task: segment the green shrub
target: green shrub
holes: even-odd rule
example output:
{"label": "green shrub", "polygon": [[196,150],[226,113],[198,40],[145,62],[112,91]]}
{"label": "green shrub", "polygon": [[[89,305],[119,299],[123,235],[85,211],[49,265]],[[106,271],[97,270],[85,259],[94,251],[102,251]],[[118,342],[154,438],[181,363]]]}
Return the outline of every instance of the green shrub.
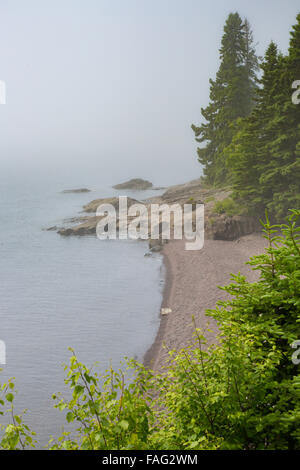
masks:
{"label": "green shrub", "polygon": [[206,198],[204,202],[205,202],[206,205],[207,203],[215,201],[215,197],[213,196],[208,196],[210,197]]}
{"label": "green shrub", "polygon": [[177,353],[173,352],[160,397],[161,403],[166,411],[162,416],[161,437],[171,447],[190,449],[300,449],[300,383],[299,366],[293,364],[291,343],[300,338],[300,256],[299,245],[300,229],[296,227],[300,212],[293,211],[288,225],[281,226],[282,236],[277,235],[278,227],[273,227],[267,222],[264,229],[269,245],[266,253],[252,258],[249,264],[261,272],[259,281],[251,284],[240,274],[233,276],[232,283],[222,289],[231,295],[231,299],[220,303],[216,309],[208,311],[208,315],[218,322],[220,332],[218,344],[204,351],[205,338],[200,330],[196,330],[195,343],[189,348]]}
{"label": "green shrub", "polygon": [[229,197],[225,199],[220,201],[217,201],[214,207],[213,211],[218,215],[225,214],[229,216],[240,215],[242,214],[242,210],[241,206],[236,203],[233,199]]}
{"label": "green shrub", "polygon": [[9,414],[11,421],[9,424],[5,425],[0,424],[0,429],[1,433],[0,438],[0,450],[9,450],[24,449],[30,447],[34,447],[35,443],[34,439],[35,433],[31,431],[27,425],[23,421],[23,416],[25,412],[22,414],[16,415],[14,411],[14,407],[13,403],[16,395],[14,382],[10,379],[7,383],[0,385],[0,417]]}
{"label": "green shrub", "polygon": [[67,412],[66,417],[68,423],[77,422],[77,438],[72,438],[69,432],[64,432],[55,443],[51,442],[51,449],[110,450],[137,449],[148,449],[150,429],[153,433],[154,414],[148,403],[151,402],[149,392],[151,385],[152,373],[134,361],[128,361],[127,374],[123,370],[115,371],[111,368],[103,375],[99,375],[78,361],[72,349],[73,354],[70,359],[70,365],[66,366],[67,376],[65,382],[73,392],[71,400],[66,400],[59,394],[53,395],[53,399],[57,401],[56,408]]}

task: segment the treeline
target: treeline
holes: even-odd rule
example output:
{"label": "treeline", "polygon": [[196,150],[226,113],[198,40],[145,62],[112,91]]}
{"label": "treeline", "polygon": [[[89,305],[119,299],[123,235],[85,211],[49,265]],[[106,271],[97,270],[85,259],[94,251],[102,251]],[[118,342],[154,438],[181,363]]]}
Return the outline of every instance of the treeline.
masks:
{"label": "treeline", "polygon": [[247,20],[243,21],[237,12],[229,15],[225,25],[220,52],[221,64],[214,81],[210,79],[210,102],[207,108],[201,110],[204,121],[199,127],[192,125],[197,141],[202,144],[198,149],[198,159],[203,166],[206,182],[215,185],[231,185],[233,189],[233,197],[246,214],[262,216],[266,208],[274,221],[281,221],[286,217],[289,207],[300,207],[300,105],[292,97],[300,77],[300,14],[297,15],[297,23],[292,29],[290,36],[290,43],[287,55],[281,54],[273,40],[270,44],[263,59],[259,60],[256,54],[252,31]]}

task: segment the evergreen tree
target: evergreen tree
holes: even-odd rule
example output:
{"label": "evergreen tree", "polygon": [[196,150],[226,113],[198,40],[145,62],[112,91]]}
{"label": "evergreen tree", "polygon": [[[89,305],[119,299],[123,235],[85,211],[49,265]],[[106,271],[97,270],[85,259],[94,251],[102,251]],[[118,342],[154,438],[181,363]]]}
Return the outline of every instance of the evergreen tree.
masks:
{"label": "evergreen tree", "polygon": [[266,52],[264,60],[261,66],[263,73],[261,80],[259,82],[261,86],[256,92],[256,105],[250,116],[245,119],[238,120],[236,124],[236,133],[231,144],[225,151],[227,160],[227,164],[236,197],[240,203],[246,207],[248,212],[259,213],[264,211],[266,195],[262,193],[267,189],[261,187],[260,181],[262,161],[265,165],[270,159],[270,151],[267,147],[267,143],[272,140],[272,129],[270,129],[270,120],[272,119],[279,89],[280,67],[280,58],[276,44],[272,41]]}
{"label": "evergreen tree", "polygon": [[270,123],[270,128],[272,132],[272,138],[268,144],[270,151],[271,157],[267,162],[262,164],[260,170],[260,184],[265,188],[266,196],[266,206],[277,221],[283,220],[286,216],[288,209],[292,207],[296,208],[300,207],[300,106],[292,103],[292,83],[296,80],[300,79],[300,14],[297,15],[297,23],[292,30],[288,56],[281,61],[281,72],[278,86],[279,91],[272,121]]}
{"label": "evergreen tree", "polygon": [[259,69],[259,61],[255,51],[253,33],[249,22],[246,18],[244,23],[245,39],[245,49],[244,53],[245,75],[245,98],[246,107],[245,111],[247,116],[251,112],[255,104],[254,98],[257,92],[257,73]]}
{"label": "evergreen tree", "polygon": [[205,109],[201,108],[201,113],[206,122],[199,126],[191,125],[198,142],[206,145],[198,150],[198,160],[204,167],[204,172],[209,182],[219,184],[227,180],[227,169],[223,151],[230,143],[234,134],[233,124],[238,118],[247,116],[252,106],[255,89],[255,73],[257,69],[257,60],[254,49],[252,33],[248,21],[244,23],[238,13],[231,13],[226,22],[220,50],[220,57],[221,63],[215,81],[210,80],[210,103]]}
{"label": "evergreen tree", "polygon": [[293,27],[288,56],[284,57],[278,54],[275,44],[271,43],[266,53],[265,59],[262,65],[263,73],[256,106],[249,118],[239,123],[240,129],[234,138],[232,144],[224,151],[227,157],[228,169],[231,173],[234,190],[234,195],[247,209],[251,213],[262,215],[266,207],[274,220],[279,221],[284,219],[289,208],[293,207],[297,208],[300,204],[300,106],[292,103],[292,83],[300,77],[300,13],[297,17],[298,23]]}

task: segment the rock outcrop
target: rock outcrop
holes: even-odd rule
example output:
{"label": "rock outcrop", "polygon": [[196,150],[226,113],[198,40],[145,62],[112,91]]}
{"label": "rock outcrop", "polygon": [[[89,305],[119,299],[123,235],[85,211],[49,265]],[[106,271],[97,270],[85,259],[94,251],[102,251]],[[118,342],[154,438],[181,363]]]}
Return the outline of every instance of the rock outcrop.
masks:
{"label": "rock outcrop", "polygon": [[[103,204],[108,204],[112,205],[118,212],[119,206],[119,198],[117,197],[113,197],[111,198],[107,198],[97,199],[92,201],[83,207],[83,211],[89,213],[96,213],[98,207]],[[139,203],[139,201],[135,199],[127,197],[127,203],[128,207],[129,207],[134,204]]]}
{"label": "rock outcrop", "polygon": [[[254,218],[238,215],[217,214],[215,208],[216,202],[222,201],[230,197],[231,193],[230,188],[215,188],[203,187],[201,179],[198,179],[185,184],[169,187],[166,192],[159,196],[154,197],[142,202],[148,207],[149,224],[148,239],[151,252],[160,251],[167,240],[162,240],[162,236],[157,240],[151,239],[150,203],[174,205],[172,204],[178,204],[182,207],[186,204],[192,204],[194,210],[197,204],[204,204],[205,208],[205,238],[210,239],[231,241],[260,230],[260,225]],[[68,225],[63,228],[59,228],[58,233],[64,236],[69,236],[73,235],[77,236],[92,235],[96,234],[96,228],[101,216],[96,215],[97,208],[102,204],[111,204],[115,209],[118,218],[119,204],[119,197],[113,197],[94,200],[84,206],[83,211],[91,215],[70,219],[65,221]],[[140,203],[135,199],[131,198],[127,198],[127,204],[128,208],[134,204]],[[171,218],[170,230],[172,235],[174,220]],[[162,232],[161,221],[158,233]],[[133,219],[128,218],[128,223]],[[119,223],[117,219],[117,231]],[[133,181],[144,181],[142,180],[130,180]]]}
{"label": "rock outcrop", "polygon": [[[83,211],[89,213],[93,213],[93,216],[85,216],[71,219],[67,219],[67,222],[82,222],[78,225],[75,225],[59,229],[58,233],[63,236],[77,236],[92,235],[96,234],[96,228],[98,223],[102,218],[104,216],[97,216],[95,215],[99,206],[103,204],[108,204],[112,205],[115,209],[117,215],[119,210],[119,198],[115,197],[111,198],[106,198],[94,200],[89,203],[83,207]],[[131,198],[127,198],[127,206],[128,208],[135,204],[140,202]],[[118,219],[116,228],[118,229]]]}
{"label": "rock outcrop", "polygon": [[242,216],[228,216],[223,214],[218,216],[215,218],[209,218],[205,226],[205,234],[207,238],[217,240],[223,240],[232,241],[237,239],[243,236],[259,231],[261,228],[259,224],[255,218]]}
{"label": "rock outcrop", "polygon": [[92,216],[94,217],[89,217],[86,222],[71,227],[63,228],[62,228],[56,232],[63,236],[77,236],[92,235],[96,234],[96,230],[97,224],[101,219],[101,217],[100,217]]}
{"label": "rock outcrop", "polygon": [[139,178],[135,178],[123,183],[113,186],[114,189],[121,190],[145,190],[150,189],[154,186],[151,182]]}

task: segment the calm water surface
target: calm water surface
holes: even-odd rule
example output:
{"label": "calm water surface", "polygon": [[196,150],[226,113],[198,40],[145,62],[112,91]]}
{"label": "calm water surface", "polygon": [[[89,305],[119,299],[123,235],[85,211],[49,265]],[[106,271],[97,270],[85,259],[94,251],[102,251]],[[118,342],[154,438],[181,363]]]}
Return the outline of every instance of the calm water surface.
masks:
{"label": "calm water surface", "polygon": [[[152,343],[158,328],[163,280],[161,257],[144,258],[148,244],[140,241],[100,241],[94,236],[63,238],[53,232],[42,231],[43,227],[60,224],[64,218],[78,215],[82,205],[95,198],[116,195],[109,187],[94,184],[92,194],[60,194],[61,189],[83,186],[75,181],[68,185],[51,178],[28,179],[10,174],[0,174],[0,339],[5,341],[7,350],[7,363],[0,374],[0,382],[14,375],[19,392],[16,401],[17,409],[28,408],[26,420],[37,433],[40,446],[44,446],[51,435],[58,435],[64,423],[63,415],[53,409],[52,393],[64,390],[62,363],[67,362],[69,357],[68,346],[74,348],[80,360],[88,364],[98,361],[103,371],[111,363],[116,367],[124,356],[135,357],[141,360],[147,349]],[[141,193],[129,193],[130,197],[142,197]],[[143,193],[143,197],[156,194],[151,191]]]}

